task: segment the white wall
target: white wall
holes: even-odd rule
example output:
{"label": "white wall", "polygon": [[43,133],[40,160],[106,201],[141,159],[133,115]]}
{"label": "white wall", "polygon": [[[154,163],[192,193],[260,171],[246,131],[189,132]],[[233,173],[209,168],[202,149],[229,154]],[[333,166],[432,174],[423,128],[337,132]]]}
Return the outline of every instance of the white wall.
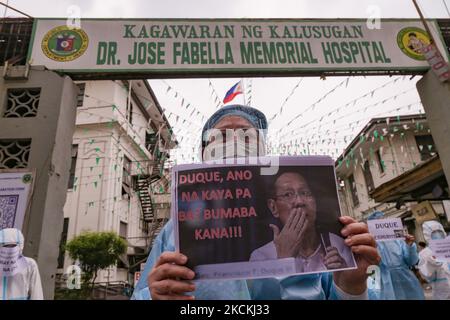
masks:
{"label": "white wall", "polygon": [[[119,81],[96,81],[86,83],[84,102],[82,107],[77,108],[77,125],[72,144],[78,144],[78,152],[76,168],[76,188],[68,191],[64,212],[66,218],[69,218],[68,241],[83,231],[113,231],[119,234],[120,221],[127,222],[129,243],[133,245],[146,246],[146,235],[141,228],[142,224],[140,220],[142,216],[139,200],[136,193],[132,191],[130,199],[122,198],[122,182],[123,156],[127,157],[134,162],[134,169],[137,161],[144,163],[152,158],[150,154],[145,148],[145,129],[148,123],[140,109],[134,101],[132,126],[125,117],[127,92]],[[109,281],[127,281],[127,271],[110,268]],[[104,271],[99,274],[98,282],[108,281],[108,271]],[[66,255],[65,269],[73,262]],[[128,248],[128,253],[133,253],[132,248]]]}

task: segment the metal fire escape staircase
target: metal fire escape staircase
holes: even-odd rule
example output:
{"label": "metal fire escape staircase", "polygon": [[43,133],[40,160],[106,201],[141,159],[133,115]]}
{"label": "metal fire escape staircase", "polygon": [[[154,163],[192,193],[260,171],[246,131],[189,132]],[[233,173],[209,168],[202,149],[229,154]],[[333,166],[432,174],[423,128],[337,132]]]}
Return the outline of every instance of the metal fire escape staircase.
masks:
{"label": "metal fire escape staircase", "polygon": [[161,179],[162,171],[162,163],[156,163],[150,166],[150,175],[138,175],[136,182],[136,189],[140,202],[142,210],[144,222],[149,223],[153,223],[155,218],[155,209],[151,193],[151,185]]}
{"label": "metal fire escape staircase", "polygon": [[157,217],[155,204],[152,197],[152,190],[151,185],[162,178],[165,158],[164,154],[160,152],[159,144],[160,138],[160,129],[157,134],[152,136],[148,139],[147,148],[153,155],[153,161],[149,162],[148,169],[149,175],[138,175],[136,182],[136,189],[140,202],[142,210],[144,223],[148,224],[150,228],[149,233],[150,246],[152,245],[154,240],[161,230],[167,219]]}

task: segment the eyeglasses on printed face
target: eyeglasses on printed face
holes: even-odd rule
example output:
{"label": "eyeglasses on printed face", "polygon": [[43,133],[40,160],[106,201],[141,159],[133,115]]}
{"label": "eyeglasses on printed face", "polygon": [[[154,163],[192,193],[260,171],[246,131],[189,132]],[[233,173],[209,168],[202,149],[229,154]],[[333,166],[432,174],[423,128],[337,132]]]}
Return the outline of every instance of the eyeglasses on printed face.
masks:
{"label": "eyeglasses on printed face", "polygon": [[305,191],[301,191],[297,192],[291,191],[287,191],[276,195],[275,198],[286,202],[290,202],[291,203],[295,201],[297,197],[301,197],[300,198],[305,200],[309,200],[313,198],[313,195],[311,191],[307,190]]}

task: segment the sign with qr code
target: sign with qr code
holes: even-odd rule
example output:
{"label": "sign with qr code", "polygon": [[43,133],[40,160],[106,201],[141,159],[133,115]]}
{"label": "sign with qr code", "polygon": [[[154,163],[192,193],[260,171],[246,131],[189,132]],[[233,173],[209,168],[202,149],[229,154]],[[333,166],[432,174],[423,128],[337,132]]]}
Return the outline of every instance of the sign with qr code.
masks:
{"label": "sign with qr code", "polygon": [[15,228],[22,229],[25,217],[29,204],[34,178],[34,173],[30,171],[18,170],[13,171],[11,170],[0,170],[0,229],[7,228]]}

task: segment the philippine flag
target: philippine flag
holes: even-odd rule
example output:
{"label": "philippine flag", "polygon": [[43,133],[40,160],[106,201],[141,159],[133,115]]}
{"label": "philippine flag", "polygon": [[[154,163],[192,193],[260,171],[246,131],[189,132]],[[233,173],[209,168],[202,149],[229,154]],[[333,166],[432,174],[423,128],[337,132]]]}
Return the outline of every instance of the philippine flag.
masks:
{"label": "philippine flag", "polygon": [[223,102],[225,104],[233,100],[235,96],[236,96],[243,93],[242,84],[240,80],[239,82],[234,85],[226,94],[224,99]]}

